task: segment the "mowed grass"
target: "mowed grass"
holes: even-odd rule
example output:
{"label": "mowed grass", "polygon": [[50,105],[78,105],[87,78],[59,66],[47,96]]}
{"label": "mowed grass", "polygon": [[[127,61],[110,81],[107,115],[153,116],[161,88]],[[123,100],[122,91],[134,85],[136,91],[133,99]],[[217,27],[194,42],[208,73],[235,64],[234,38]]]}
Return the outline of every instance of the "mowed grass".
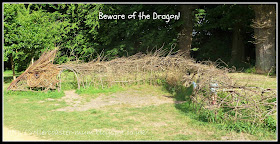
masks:
{"label": "mowed grass", "polygon": [[258,74],[242,73],[229,73],[229,76],[233,78],[237,83],[237,84],[242,85],[250,86],[255,87],[268,88],[277,89],[277,80],[275,76],[267,76]]}
{"label": "mowed grass", "polygon": [[[64,101],[55,101],[64,96],[63,92],[52,91],[46,92],[7,92],[7,88],[11,81],[4,82],[4,111],[4,125],[9,128],[33,134],[43,139],[58,140],[276,140],[276,135],[272,133],[261,133],[253,135],[220,129],[216,124],[200,121],[192,117],[195,113],[187,113],[179,109],[182,104],[168,103],[154,106],[132,107],[127,107],[124,105],[116,109],[113,105],[100,109],[91,109],[87,111],[76,111],[72,112],[58,111],[51,111],[60,108],[68,106]],[[135,86],[120,88],[116,87],[112,89],[108,89],[100,90],[96,89],[90,90],[79,90],[76,92],[94,99],[98,93],[112,93],[129,89],[136,89],[143,93],[152,93],[160,95],[172,95],[159,86],[146,85],[144,86]],[[4,72],[4,78],[8,74],[11,72]],[[268,79],[272,84],[275,79]],[[48,98],[55,99],[48,102]]]}

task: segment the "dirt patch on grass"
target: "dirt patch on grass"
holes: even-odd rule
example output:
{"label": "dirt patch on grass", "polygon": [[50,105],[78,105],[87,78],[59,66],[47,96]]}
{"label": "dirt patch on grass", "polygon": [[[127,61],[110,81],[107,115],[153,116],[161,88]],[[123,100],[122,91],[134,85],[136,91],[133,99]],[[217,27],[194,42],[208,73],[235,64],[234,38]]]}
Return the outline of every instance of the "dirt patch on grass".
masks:
{"label": "dirt patch on grass", "polygon": [[67,91],[64,91],[65,95],[65,96],[57,100],[60,101],[64,101],[70,106],[62,108],[55,110],[58,111],[74,111],[76,107],[80,106],[82,102],[83,98],[77,94],[76,95],[75,90],[71,90]]}
{"label": "dirt patch on grass", "polygon": [[175,102],[172,97],[163,96],[163,95],[150,94],[140,90],[130,90],[118,92],[111,94],[99,94],[98,98],[92,99],[88,102],[83,102],[86,100],[77,94],[76,94],[74,90],[70,90],[72,91],[65,91],[65,96],[58,100],[59,101],[65,101],[69,106],[55,110],[58,111],[85,111],[91,109],[98,109],[103,108],[107,106],[112,106],[116,107],[116,108],[125,106],[126,107],[140,107],[154,105],[158,105],[166,103],[177,103],[177,101]]}

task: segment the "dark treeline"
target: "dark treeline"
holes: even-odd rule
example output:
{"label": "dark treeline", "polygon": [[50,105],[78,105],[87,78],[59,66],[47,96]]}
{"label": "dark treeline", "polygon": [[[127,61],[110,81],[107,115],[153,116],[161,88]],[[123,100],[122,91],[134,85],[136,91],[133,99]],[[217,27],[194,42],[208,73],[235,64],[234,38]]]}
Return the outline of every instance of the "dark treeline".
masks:
{"label": "dark treeline", "polygon": [[[60,47],[56,63],[62,63],[79,58],[79,59],[87,62],[95,58],[102,53],[107,56],[108,60],[118,57],[129,56],[137,53],[151,51],[163,47],[170,50],[179,51],[185,52],[186,57],[191,57],[197,60],[209,60],[214,61],[221,59],[230,66],[236,66],[237,68],[256,67],[257,72],[262,73],[271,72],[271,68],[275,68],[275,63],[276,59],[275,52],[275,22],[276,14],[275,5],[145,5],[147,4],[127,5],[97,4],[4,4],[4,55],[5,69],[13,69],[17,71],[22,71],[26,69],[32,60],[38,59],[41,53],[48,49],[53,49],[57,46]],[[127,19],[109,20],[99,19],[99,12],[109,15],[119,14],[130,15],[136,11],[139,15],[139,11],[152,16],[154,12],[161,14],[180,14],[180,20],[171,20],[167,23],[164,19],[152,19],[139,20],[136,15],[136,19]]]}

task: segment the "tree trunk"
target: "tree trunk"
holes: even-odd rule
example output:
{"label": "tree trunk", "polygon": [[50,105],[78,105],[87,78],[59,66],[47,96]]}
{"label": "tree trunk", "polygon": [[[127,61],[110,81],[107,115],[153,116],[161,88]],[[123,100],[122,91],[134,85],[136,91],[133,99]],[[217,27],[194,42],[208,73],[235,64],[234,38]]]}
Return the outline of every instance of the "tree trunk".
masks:
{"label": "tree trunk", "polygon": [[15,71],[15,67],[12,54],[11,53],[11,58],[10,56],[11,61],[11,65],[13,73],[13,80],[17,79],[16,78]]}
{"label": "tree trunk", "polygon": [[253,26],[254,28],[255,37],[256,55],[256,71],[259,73],[265,73],[270,72],[271,68],[275,67],[276,61],[276,57],[275,36],[275,30],[276,14],[276,10],[275,5],[254,5],[252,6],[255,12],[255,18]]}
{"label": "tree trunk", "polygon": [[34,57],[32,57],[31,63],[33,66],[34,61]]}
{"label": "tree trunk", "polygon": [[233,34],[232,45],[231,62],[233,64],[237,64],[243,62],[245,59],[245,51],[244,47],[243,38],[241,34],[241,31],[240,24],[235,24],[234,28],[233,29]]}
{"label": "tree trunk", "polygon": [[180,10],[183,22],[179,36],[179,48],[180,52],[184,53],[184,55],[186,58],[190,58],[190,52],[192,40],[193,25],[193,21],[192,10],[196,7],[193,5],[180,5]]}

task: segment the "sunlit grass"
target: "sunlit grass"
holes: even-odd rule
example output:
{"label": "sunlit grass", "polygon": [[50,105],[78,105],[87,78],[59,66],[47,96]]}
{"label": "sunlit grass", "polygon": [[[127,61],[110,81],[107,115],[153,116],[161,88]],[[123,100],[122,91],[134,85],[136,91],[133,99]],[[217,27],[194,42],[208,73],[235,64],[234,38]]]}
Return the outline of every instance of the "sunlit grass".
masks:
{"label": "sunlit grass", "polygon": [[229,77],[230,75],[237,83],[237,84],[250,86],[254,87],[269,88],[276,89],[277,87],[277,80],[275,76],[268,76],[256,74],[244,73],[229,73]]}
{"label": "sunlit grass", "polygon": [[[47,134],[35,135],[43,139],[62,140],[220,140],[225,136],[233,136],[240,137],[241,134],[217,129],[215,125],[204,122],[201,122],[190,118],[181,111],[175,108],[173,104],[164,104],[157,106],[147,106],[136,108],[131,108],[124,107],[117,109],[113,107],[109,107],[105,109],[92,109],[87,111],[77,112],[72,112],[50,111],[67,105],[63,102],[49,101],[43,103],[39,103],[40,100],[32,96],[21,97],[17,95],[10,95],[5,97],[4,106],[4,125],[23,132],[26,131],[32,132],[36,131],[45,132],[71,132],[71,134]],[[255,139],[254,136],[248,135],[246,133],[246,137]],[[50,96],[50,94],[46,94],[46,98]],[[141,91],[146,91],[142,89]]]}
{"label": "sunlit grass", "polygon": [[[188,103],[179,104],[169,103],[155,106],[131,107],[122,106],[117,109],[113,106],[109,106],[103,109],[91,109],[87,111],[75,112],[53,111],[53,110],[67,106],[66,102],[57,100],[64,96],[63,92],[52,91],[44,92],[7,92],[5,88],[11,83],[4,81],[4,111],[4,126],[24,132],[32,132],[36,131],[45,132],[55,132],[51,134],[45,133],[37,136],[44,139],[61,140],[228,140],[226,139],[237,140],[247,139],[256,140],[276,140],[276,134],[265,131],[260,131],[253,135],[242,132],[238,132],[222,129],[221,125],[200,120],[197,113],[187,108]],[[96,88],[76,90],[82,97],[92,99],[99,96],[99,94],[110,94],[130,89],[137,90],[140,94],[167,95],[176,98],[176,94],[164,87],[146,84],[142,85],[122,86],[114,86],[110,88]],[[264,83],[265,76],[239,73],[230,74],[239,82],[248,82],[246,78],[256,79],[250,84],[253,86],[262,86]],[[276,88],[276,78],[268,78],[264,86],[268,88]],[[178,95],[179,99],[182,98],[187,91],[182,90]],[[12,72],[4,72],[4,77],[8,77]],[[48,98],[54,99],[54,101],[48,101]]]}

